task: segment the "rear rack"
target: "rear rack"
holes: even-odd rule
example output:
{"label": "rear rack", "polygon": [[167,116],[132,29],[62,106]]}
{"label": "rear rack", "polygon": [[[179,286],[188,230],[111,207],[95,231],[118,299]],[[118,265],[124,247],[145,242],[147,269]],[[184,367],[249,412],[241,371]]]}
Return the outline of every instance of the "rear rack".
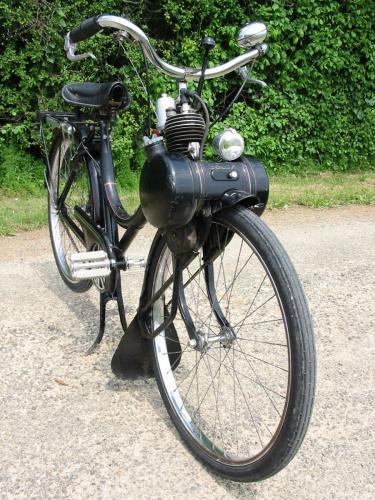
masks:
{"label": "rear rack", "polygon": [[39,122],[44,124],[59,125],[64,122],[69,122],[76,121],[78,117],[76,113],[68,112],[55,112],[45,111],[41,111],[37,113],[37,118]]}
{"label": "rear rack", "polygon": [[91,113],[73,112],[53,112],[45,110],[37,113],[37,118],[38,122],[42,124],[51,125],[55,127],[64,124],[68,123],[76,125],[85,124],[89,121],[93,122],[97,122],[97,116]]}

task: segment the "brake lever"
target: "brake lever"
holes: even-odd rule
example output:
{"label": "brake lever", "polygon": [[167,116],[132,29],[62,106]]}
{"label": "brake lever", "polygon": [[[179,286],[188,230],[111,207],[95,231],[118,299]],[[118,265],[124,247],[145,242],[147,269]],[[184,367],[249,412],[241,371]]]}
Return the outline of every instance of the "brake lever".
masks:
{"label": "brake lever", "polygon": [[264,88],[268,87],[268,84],[264,81],[256,79],[249,79],[248,82],[252,84],[262,86],[260,87]]}
{"label": "brake lever", "polygon": [[250,84],[258,85],[264,88],[268,87],[267,83],[261,80],[257,79],[251,79],[249,76],[249,72],[247,66],[240,67],[237,71],[241,78],[243,82],[246,82]]}
{"label": "brake lever", "polygon": [[81,54],[75,54],[75,49],[76,51],[77,44],[71,42],[69,34],[69,32],[65,37],[64,45],[64,49],[66,53],[68,59],[72,61],[77,61],[85,59],[89,57],[90,57],[95,60],[97,59],[95,55],[94,54],[90,52]]}

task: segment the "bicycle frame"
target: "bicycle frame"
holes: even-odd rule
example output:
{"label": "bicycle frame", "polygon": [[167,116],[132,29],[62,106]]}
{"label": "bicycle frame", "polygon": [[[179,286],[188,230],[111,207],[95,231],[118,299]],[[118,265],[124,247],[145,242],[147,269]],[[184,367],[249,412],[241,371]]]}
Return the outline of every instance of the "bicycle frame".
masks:
{"label": "bicycle frame", "polygon": [[[260,215],[263,211],[268,199],[268,180],[263,166],[251,162],[245,157],[237,163],[192,162],[184,157],[170,157],[156,146],[157,153],[148,151],[149,161],[142,171],[141,182],[147,194],[147,184],[157,185],[158,193],[148,193],[151,208],[145,214],[141,204],[133,215],[129,215],[121,203],[116,186],[111,146],[111,124],[115,115],[95,112],[85,114],[78,111],[74,113],[55,113],[43,112],[38,115],[41,123],[50,123],[61,128],[64,133],[77,136],[80,140],[76,156],[77,160],[84,156],[88,171],[93,207],[90,215],[79,206],[74,206],[74,215],[81,228],[73,221],[64,209],[64,200],[78,172],[74,167],[56,204],[64,221],[90,252],[94,245],[105,250],[109,260],[111,272],[100,298],[100,327],[98,336],[90,351],[91,353],[100,342],[104,334],[106,302],[113,299],[117,300],[121,322],[128,338],[131,334],[138,349],[138,358],[145,360],[149,348],[135,339],[140,338],[151,340],[164,330],[171,328],[178,310],[184,320],[191,341],[198,344],[199,340],[185,300],[184,289],[187,284],[182,283],[183,271],[197,255],[198,249],[203,247],[204,262],[200,267],[204,272],[208,296],[215,315],[221,325],[227,326],[227,320],[218,302],[214,285],[213,262],[218,257],[217,242],[210,241],[210,219],[213,212],[234,204],[244,202]],[[145,226],[147,214],[152,213],[154,200],[166,189],[153,168],[162,169],[164,178],[168,178],[168,184],[177,185],[182,181],[183,191],[164,194],[174,208],[180,202],[182,192],[186,203],[180,214],[180,225],[155,225],[160,228],[148,256],[137,314],[132,323],[127,327],[121,292],[121,281],[118,273],[129,268],[125,254],[140,230]],[[153,253],[161,238],[165,238],[173,256],[173,274],[151,298],[146,294],[150,266],[153,260]],[[153,331],[151,326],[153,305],[171,284],[173,285],[170,311],[164,322]],[[193,185],[201,186],[199,193],[193,186],[189,196],[188,184],[193,181]],[[118,239],[118,225],[125,229],[124,235]],[[50,167],[49,162],[46,174],[46,186],[49,182]],[[205,215],[198,215],[198,211],[204,208],[206,203]],[[177,165],[178,179],[173,177]],[[123,342],[120,343],[116,352],[121,351]],[[243,179],[239,185],[237,179]]]}
{"label": "bicycle frame", "polygon": [[[267,29],[263,23],[247,23],[238,33],[237,44],[247,52],[216,67],[208,67],[208,55],[215,42],[210,36],[203,40],[205,51],[201,69],[173,66],[159,57],[142,30],[126,19],[106,14],[85,20],[66,34],[65,49],[70,60],[82,60],[90,54],[75,54],[77,44],[105,28],[114,28],[121,46],[126,39],[137,43],[142,50],[147,74],[147,60],[160,71],[176,79],[178,84],[177,98],[164,94],[156,100],[156,128],[152,128],[149,81],[143,86],[149,98],[147,125],[143,142],[146,159],[139,176],[139,208],[130,215],[122,204],[117,190],[111,147],[111,130],[117,113],[129,108],[131,97],[122,81],[66,83],[61,92],[66,103],[76,107],[76,112],[43,112],[38,115],[44,140],[43,123],[53,124],[56,132],[45,174],[51,243],[57,269],[65,285],[75,293],[84,293],[93,285],[100,291],[100,330],[87,354],[92,354],[104,336],[107,301],[116,300],[123,334],[111,361],[112,372],[120,378],[129,379],[154,375],[164,403],[176,428],[193,453],[220,475],[240,482],[268,478],[289,463],[300,445],[308,424],[313,400],[314,374],[314,351],[311,320],[304,294],[293,267],[278,240],[259,218],[267,205],[269,188],[267,171],[260,160],[245,154],[244,138],[234,129],[225,129],[214,138],[212,145],[217,154],[213,160],[204,155],[210,128],[210,113],[200,93],[205,79],[224,75],[238,68],[243,81],[235,96],[213,123],[220,122],[248,83],[265,84],[251,78],[246,64],[265,54]],[[127,325],[120,275],[135,265],[145,267],[142,288],[136,313],[131,323]],[[147,259],[130,259],[127,251],[146,222],[157,229]],[[199,82],[195,93],[186,87],[190,80]],[[130,276],[125,295],[132,294]],[[119,226],[126,230],[120,239]]]}
{"label": "bicycle frame", "polygon": [[[68,113],[58,112],[54,113],[46,112],[41,112],[38,117],[41,123],[47,123],[60,127],[67,132],[78,134],[81,140],[81,149],[77,157],[85,156],[90,182],[91,191],[94,195],[93,204],[94,217],[90,217],[81,207],[75,206],[74,213],[76,218],[84,229],[84,233],[63,209],[60,213],[64,221],[85,246],[85,237],[107,251],[112,267],[112,272],[117,275],[110,281],[110,286],[101,297],[104,301],[100,306],[101,318],[101,325],[98,337],[89,352],[93,351],[100,342],[104,332],[105,318],[105,303],[109,300],[120,300],[120,281],[117,276],[118,272],[127,269],[128,265],[124,255],[140,230],[144,227],[147,222],[140,205],[133,215],[129,215],[121,203],[116,186],[113,161],[110,143],[110,124],[113,117],[104,115],[98,123],[96,114]],[[163,288],[149,302],[142,292],[140,296],[139,310],[142,326],[138,333],[143,337],[154,338],[162,329],[166,329],[173,321],[177,312],[178,296],[178,290],[183,267],[181,261],[178,257],[175,262],[173,278],[168,280]],[[154,333],[147,326],[147,317],[154,303],[173,280],[173,301],[171,315]],[[77,172],[73,170],[56,205],[62,208],[65,198]],[[119,309],[121,321],[125,331],[126,327],[125,314],[121,298]],[[113,226],[113,222],[126,229],[123,235],[119,240],[117,228]],[[152,259],[152,247],[147,262],[144,280],[146,284],[149,264]],[[49,162],[45,173],[46,187],[48,187],[50,172]],[[99,137],[94,133],[99,131]],[[100,146],[98,151],[98,141]]]}
{"label": "bicycle frame", "polygon": [[[140,206],[131,216],[127,213],[120,200],[116,186],[111,148],[110,126],[113,116],[102,116],[98,122],[98,115],[94,113],[60,113],[40,112],[39,117],[41,123],[49,123],[71,133],[78,133],[82,145],[80,154],[86,157],[90,180],[90,186],[94,195],[94,218],[92,219],[78,207],[76,211],[77,218],[88,228],[99,244],[104,244],[115,252],[117,258],[123,256],[138,232],[147,222]],[[98,226],[101,222],[104,223],[110,214],[118,225],[126,229],[124,234],[120,241],[116,242],[109,241],[108,238]],[[82,232],[70,218],[67,214],[62,214],[65,220],[77,236],[82,240]],[[58,206],[62,204],[67,192],[74,180],[74,171],[69,178],[58,202]],[[45,174],[47,186],[49,179],[49,164]]]}

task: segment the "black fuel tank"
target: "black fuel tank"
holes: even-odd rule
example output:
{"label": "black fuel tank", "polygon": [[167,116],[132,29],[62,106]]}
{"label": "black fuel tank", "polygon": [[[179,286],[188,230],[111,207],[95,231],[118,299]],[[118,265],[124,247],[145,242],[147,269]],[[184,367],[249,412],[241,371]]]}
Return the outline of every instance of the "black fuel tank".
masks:
{"label": "black fuel tank", "polygon": [[268,178],[265,168],[259,160],[251,157],[242,157],[236,161],[230,162],[217,162],[195,161],[191,160],[179,153],[169,153],[159,146],[154,154],[150,155],[142,170],[140,178],[140,200],[143,212],[148,222],[157,228],[185,226],[207,202],[222,202],[223,206],[241,202],[253,207],[254,211],[261,215],[266,205],[268,197]]}

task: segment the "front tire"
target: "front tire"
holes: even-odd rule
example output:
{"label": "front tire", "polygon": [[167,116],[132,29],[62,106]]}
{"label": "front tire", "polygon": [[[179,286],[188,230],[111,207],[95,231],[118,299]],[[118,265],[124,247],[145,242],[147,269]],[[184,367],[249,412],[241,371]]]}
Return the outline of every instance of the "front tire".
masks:
{"label": "front tire", "polygon": [[[195,455],[220,475],[236,481],[259,481],[275,474],[288,464],[300,447],[310,420],[314,396],[315,372],[315,356],[312,324],[305,296],[295,271],[285,251],[269,228],[252,212],[240,206],[219,212],[212,221],[211,236],[220,245],[220,252],[213,264],[216,296],[229,327],[220,324],[208,295],[204,276],[206,263],[201,252],[185,270],[183,277],[186,302],[196,330],[202,339],[199,349],[190,341],[181,314],[177,316],[174,323],[183,350],[178,368],[171,365],[166,333],[162,333],[152,341],[152,353],[155,375],[161,395],[172,420],[186,444]],[[150,270],[150,296],[158,290],[171,274],[171,253],[162,239],[154,255],[154,263]],[[168,290],[153,306],[153,330],[162,323],[172,292]]]}

